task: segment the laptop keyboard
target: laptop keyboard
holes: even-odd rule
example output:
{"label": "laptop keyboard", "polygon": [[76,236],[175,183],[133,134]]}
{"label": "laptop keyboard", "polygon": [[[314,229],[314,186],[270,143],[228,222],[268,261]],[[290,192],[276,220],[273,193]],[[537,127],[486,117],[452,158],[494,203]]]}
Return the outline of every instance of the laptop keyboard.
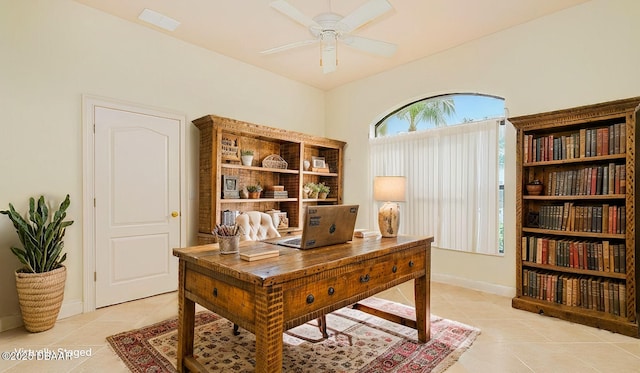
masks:
{"label": "laptop keyboard", "polygon": [[287,240],[282,242],[282,243],[290,245],[298,245],[298,247],[301,243],[301,238],[294,238]]}

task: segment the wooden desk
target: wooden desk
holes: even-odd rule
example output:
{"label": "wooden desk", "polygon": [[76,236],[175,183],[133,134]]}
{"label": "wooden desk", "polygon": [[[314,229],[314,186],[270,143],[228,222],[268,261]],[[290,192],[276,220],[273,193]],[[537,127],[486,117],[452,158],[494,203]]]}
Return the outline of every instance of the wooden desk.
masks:
{"label": "wooden desk", "polygon": [[249,262],[241,260],[238,254],[221,255],[213,244],[172,250],[179,258],[179,284],[178,371],[205,371],[193,356],[195,302],[255,334],[256,340],[256,372],[280,372],[282,368],[282,332],[407,281],[415,279],[416,326],[419,340],[424,343],[430,339],[430,249],[433,238],[401,236],[396,238],[356,239],[350,243],[306,250],[291,249],[262,242],[247,241],[241,243],[240,251],[260,248],[281,250],[279,257]]}

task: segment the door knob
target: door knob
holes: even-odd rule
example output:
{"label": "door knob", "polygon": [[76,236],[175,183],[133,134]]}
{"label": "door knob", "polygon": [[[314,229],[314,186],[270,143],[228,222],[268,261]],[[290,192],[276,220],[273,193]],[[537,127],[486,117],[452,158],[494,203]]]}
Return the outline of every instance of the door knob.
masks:
{"label": "door knob", "polygon": [[171,214],[172,218],[173,216],[174,218],[179,216],[179,212],[177,211],[172,211]]}

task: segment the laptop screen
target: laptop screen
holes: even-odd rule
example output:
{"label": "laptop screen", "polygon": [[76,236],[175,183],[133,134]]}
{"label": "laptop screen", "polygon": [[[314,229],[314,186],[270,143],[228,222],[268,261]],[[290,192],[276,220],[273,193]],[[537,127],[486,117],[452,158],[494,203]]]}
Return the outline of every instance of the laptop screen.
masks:
{"label": "laptop screen", "polygon": [[[287,246],[297,247],[303,249],[319,247],[343,243],[352,240],[359,206],[357,205],[317,205],[319,206],[305,206],[303,220],[303,231],[302,236],[279,241],[278,243]],[[289,241],[296,239],[300,241],[298,245]]]}

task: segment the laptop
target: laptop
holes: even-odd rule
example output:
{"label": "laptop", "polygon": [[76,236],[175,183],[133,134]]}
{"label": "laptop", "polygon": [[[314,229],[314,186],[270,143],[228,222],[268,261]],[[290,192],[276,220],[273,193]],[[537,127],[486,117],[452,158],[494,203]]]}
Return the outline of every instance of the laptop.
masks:
{"label": "laptop", "polygon": [[279,245],[303,249],[308,249],[331,245],[344,243],[352,240],[358,211],[359,205],[319,205],[317,206],[306,206],[304,210],[302,235],[272,242]]}

